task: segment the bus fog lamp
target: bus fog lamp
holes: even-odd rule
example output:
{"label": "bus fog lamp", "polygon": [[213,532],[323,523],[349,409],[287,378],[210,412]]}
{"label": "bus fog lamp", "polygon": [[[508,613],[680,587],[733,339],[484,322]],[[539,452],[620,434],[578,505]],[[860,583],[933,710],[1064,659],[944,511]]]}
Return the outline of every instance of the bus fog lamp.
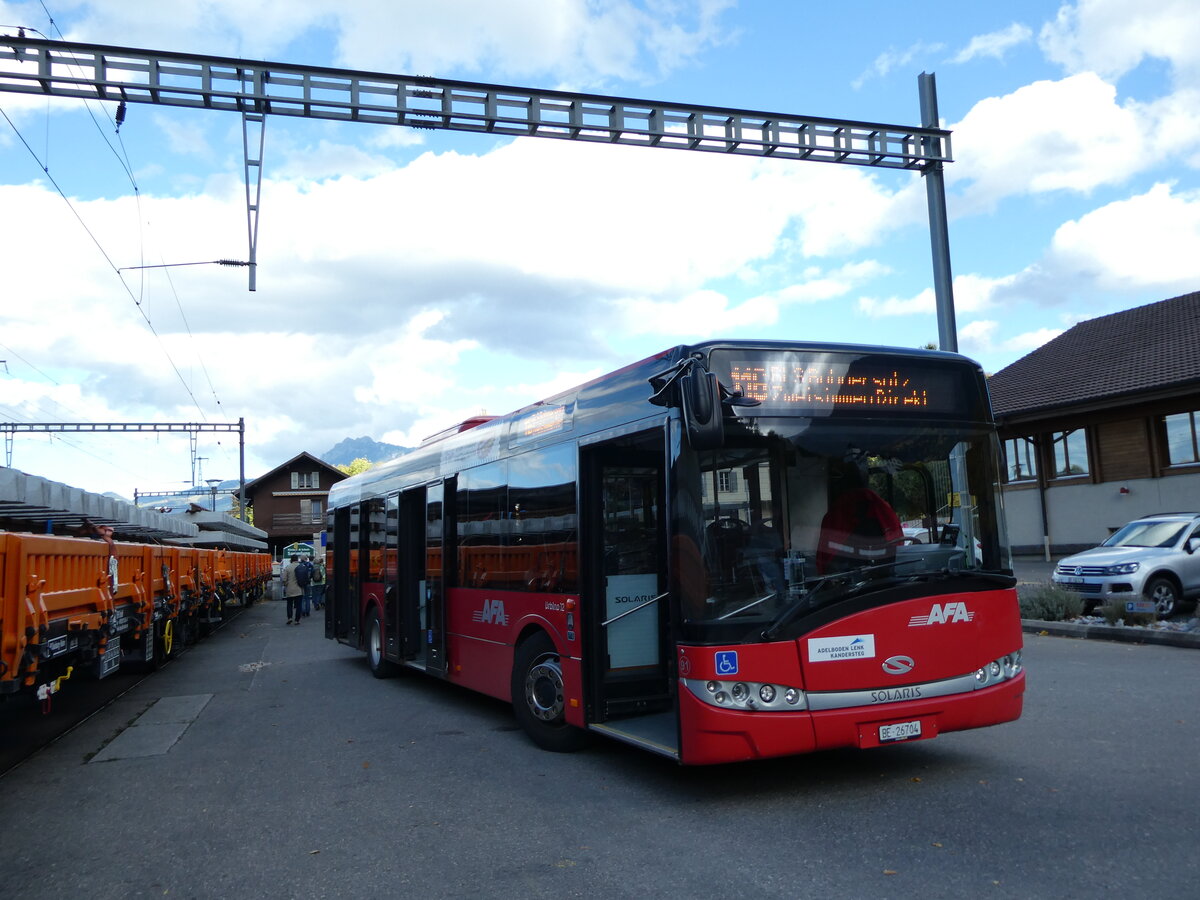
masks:
{"label": "bus fog lamp", "polygon": [[730,682],[714,680],[681,678],[682,682],[692,695],[708,705],[746,712],[790,712],[807,708],[807,699],[802,689],[769,683],[751,682]]}

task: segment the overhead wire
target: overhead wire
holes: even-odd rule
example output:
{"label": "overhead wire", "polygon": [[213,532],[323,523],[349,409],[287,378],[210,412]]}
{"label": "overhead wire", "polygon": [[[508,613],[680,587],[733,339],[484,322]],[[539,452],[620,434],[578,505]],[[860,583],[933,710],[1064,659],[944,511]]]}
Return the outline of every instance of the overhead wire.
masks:
{"label": "overhead wire", "polygon": [[[90,117],[98,132],[124,172],[132,187],[138,212],[139,248],[139,261],[144,264],[137,267],[143,270],[149,267],[144,266],[145,258],[145,244],[141,206],[140,189],[138,185],[124,140],[120,132],[120,128],[124,121],[126,104],[123,100],[120,104],[115,118],[109,114],[108,110],[102,103],[100,108],[112,126],[120,148],[120,153],[113,145],[98,121],[89,100],[84,98],[84,105]],[[195,396],[174,363],[150,321],[142,306],[145,299],[145,276],[143,271],[140,275],[138,297],[133,299],[139,308],[159,343],[185,387],[202,418],[207,419]],[[57,24],[52,14],[43,0],[38,1],[49,23],[50,28],[57,34],[59,39],[65,40],[65,36]],[[215,403],[219,410],[221,403],[201,354],[197,348],[196,355],[204,372]],[[195,338],[185,317],[183,317],[189,338],[194,347],[197,346]],[[171,289],[175,296],[176,304],[182,316],[182,303],[172,282]],[[45,33],[33,28],[26,29],[46,38]],[[43,170],[50,178],[48,165],[42,165]],[[47,116],[47,156],[49,145]],[[127,293],[133,296],[126,284]],[[64,193],[59,189],[60,196]],[[55,184],[57,190],[59,185]],[[110,266],[112,262],[109,258]]]}
{"label": "overhead wire", "polygon": [[65,193],[21,132],[11,120],[4,109],[0,106],[0,113],[26,149],[38,164],[102,256],[117,276],[126,292],[134,303],[147,326],[158,342],[163,352],[183,387],[202,416],[207,419],[195,396],[166,347],[160,335],[144,309],[141,301],[137,298],[121,276],[118,268]]}
{"label": "overhead wire", "polygon": [[[139,266],[139,288],[136,296],[124,279],[121,272],[50,172],[48,163],[50,146],[49,111],[46,116],[45,163],[38,155],[1,106],[0,113],[47,177],[106,261],[118,276],[124,289],[134,303],[178,379],[203,421],[207,422],[208,418],[193,390],[183,375],[152,321],[144,305],[146,287],[144,270],[146,265]],[[145,241],[140,192],[126,145],[120,131],[125,117],[125,102],[120,102],[115,120],[102,103],[100,108],[113,127],[120,150],[114,147],[98,120],[89,101],[85,97],[84,104],[94,125],[131,184],[137,208],[140,262],[145,263]],[[179,293],[167,272],[168,283],[189,339],[192,344],[217,410],[222,410],[223,406],[186,315]],[[58,39],[65,39],[45,3],[38,1]],[[60,384],[14,352],[13,354],[56,385]],[[96,456],[70,441],[63,439],[66,444],[91,456]],[[28,28],[43,37],[48,37],[38,29]],[[218,444],[226,455],[228,451],[218,439]],[[62,405],[50,398],[57,407]]]}

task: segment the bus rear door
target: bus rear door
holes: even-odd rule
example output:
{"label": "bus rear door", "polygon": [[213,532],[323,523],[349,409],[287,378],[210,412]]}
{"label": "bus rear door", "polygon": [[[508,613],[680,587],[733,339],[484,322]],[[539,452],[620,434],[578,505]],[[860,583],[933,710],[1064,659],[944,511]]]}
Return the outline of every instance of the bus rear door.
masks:
{"label": "bus rear door", "polygon": [[333,544],[325,613],[326,636],[359,648],[359,577],[358,570],[359,518],[359,504],[335,509],[330,534]]}

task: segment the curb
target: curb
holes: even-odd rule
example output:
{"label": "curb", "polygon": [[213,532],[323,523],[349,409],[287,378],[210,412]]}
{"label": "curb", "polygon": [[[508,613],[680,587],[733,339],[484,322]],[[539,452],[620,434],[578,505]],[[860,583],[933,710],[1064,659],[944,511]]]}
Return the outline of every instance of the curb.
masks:
{"label": "curb", "polygon": [[1080,624],[1023,619],[1022,626],[1024,632],[1082,639],[1095,639],[1138,644],[1152,644],[1187,648],[1200,649],[1200,633],[1190,632],[1176,632],[1093,624]]}

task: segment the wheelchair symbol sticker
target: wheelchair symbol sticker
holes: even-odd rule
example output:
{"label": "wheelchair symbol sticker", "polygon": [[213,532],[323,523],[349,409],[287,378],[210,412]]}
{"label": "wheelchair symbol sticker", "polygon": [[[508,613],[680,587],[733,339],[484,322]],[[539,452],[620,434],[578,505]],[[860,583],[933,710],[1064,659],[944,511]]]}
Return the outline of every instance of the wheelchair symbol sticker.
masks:
{"label": "wheelchair symbol sticker", "polygon": [[715,666],[717,675],[733,675],[738,673],[738,658],[737,651],[717,651],[715,654]]}

